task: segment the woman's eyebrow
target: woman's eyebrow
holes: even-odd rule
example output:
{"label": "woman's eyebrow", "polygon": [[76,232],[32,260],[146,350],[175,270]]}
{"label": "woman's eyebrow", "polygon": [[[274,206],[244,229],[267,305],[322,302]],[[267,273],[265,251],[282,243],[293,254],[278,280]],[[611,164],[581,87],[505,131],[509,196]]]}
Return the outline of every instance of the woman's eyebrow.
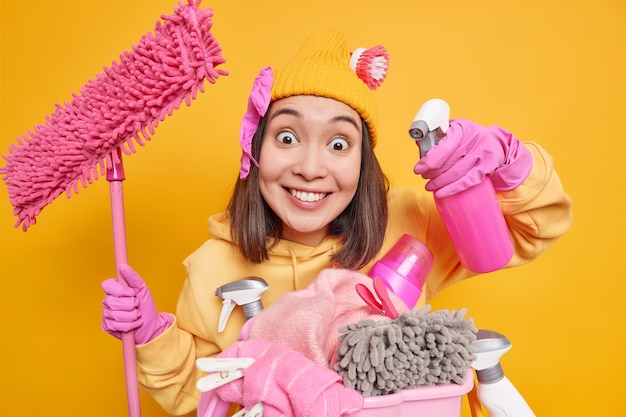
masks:
{"label": "woman's eyebrow", "polygon": [[336,116],[331,119],[331,122],[337,122],[344,121],[348,122],[354,126],[357,130],[360,130],[360,125],[353,117],[342,115],[338,115],[340,116]]}
{"label": "woman's eyebrow", "polygon": [[301,113],[300,114],[297,110],[290,108],[281,108],[271,115],[270,120],[271,120],[280,115],[284,114],[291,115],[296,117],[301,118],[303,117]]}
{"label": "woman's eyebrow", "polygon": [[[276,110],[276,112],[272,114],[269,120],[272,120],[278,116],[284,114],[293,116],[302,119],[303,115],[295,109],[287,107]],[[335,123],[338,122],[347,122],[351,124],[358,130],[360,129],[360,124],[352,117],[345,115],[337,115],[339,116],[332,117],[329,122]]]}

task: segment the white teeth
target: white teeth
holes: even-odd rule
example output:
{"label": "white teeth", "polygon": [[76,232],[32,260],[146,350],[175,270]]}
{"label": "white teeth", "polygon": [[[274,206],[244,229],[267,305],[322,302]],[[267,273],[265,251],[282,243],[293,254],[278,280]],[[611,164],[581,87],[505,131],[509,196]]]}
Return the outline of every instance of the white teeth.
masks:
{"label": "white teeth", "polygon": [[326,196],[326,193],[320,193],[304,192],[293,189],[290,190],[292,196],[293,196],[302,201],[307,202],[313,202],[318,201],[322,199]]}

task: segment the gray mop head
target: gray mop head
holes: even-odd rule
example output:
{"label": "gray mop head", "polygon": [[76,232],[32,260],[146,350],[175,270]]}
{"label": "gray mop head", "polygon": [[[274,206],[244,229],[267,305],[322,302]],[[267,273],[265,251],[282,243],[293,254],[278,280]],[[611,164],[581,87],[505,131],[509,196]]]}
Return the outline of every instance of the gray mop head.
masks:
{"label": "gray mop head", "polygon": [[344,385],[360,392],[366,397],[391,394],[404,389],[453,383],[462,384],[466,370],[476,358],[472,347],[477,331],[471,318],[464,318],[468,310],[438,310],[430,313],[431,305],[400,315],[396,320],[364,320],[346,325],[339,328],[341,344],[337,351],[338,359],[335,369],[344,379]]}

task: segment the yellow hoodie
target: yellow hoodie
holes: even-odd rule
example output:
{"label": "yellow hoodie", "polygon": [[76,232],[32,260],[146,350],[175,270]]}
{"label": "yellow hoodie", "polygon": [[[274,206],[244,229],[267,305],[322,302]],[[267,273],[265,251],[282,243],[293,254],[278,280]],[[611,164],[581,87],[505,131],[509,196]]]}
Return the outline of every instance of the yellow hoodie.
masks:
{"label": "yellow hoodie", "polygon": [[[211,237],[184,261],[187,272],[187,278],[180,296],[174,322],[163,334],[145,345],[136,346],[140,384],[171,414],[183,414],[195,410],[200,396],[195,384],[203,375],[195,366],[196,358],[214,356],[236,341],[245,319],[242,309],[234,309],[222,334],[217,332],[218,323],[222,302],[213,292],[221,285],[250,276],[257,276],[266,280],[270,287],[262,296],[263,306],[270,307],[282,294],[304,288],[315,279],[322,269],[332,267],[330,257],[341,245],[339,240],[328,237],[315,248],[281,240],[270,252],[270,260],[256,266],[243,260],[230,236],[230,228],[227,217],[222,213],[209,218],[209,232]],[[497,193],[514,242],[515,253],[507,268],[533,260],[569,229],[572,219],[570,198],[564,191],[553,167],[552,159],[538,144],[526,143],[534,158],[533,170],[525,182],[514,190]],[[424,242],[434,255],[435,263],[418,304],[422,305],[442,289],[474,274],[462,267],[430,194],[406,189],[394,189],[389,192],[389,220],[384,244],[378,256],[360,272],[367,274],[374,262],[384,255],[403,234],[407,233]]]}

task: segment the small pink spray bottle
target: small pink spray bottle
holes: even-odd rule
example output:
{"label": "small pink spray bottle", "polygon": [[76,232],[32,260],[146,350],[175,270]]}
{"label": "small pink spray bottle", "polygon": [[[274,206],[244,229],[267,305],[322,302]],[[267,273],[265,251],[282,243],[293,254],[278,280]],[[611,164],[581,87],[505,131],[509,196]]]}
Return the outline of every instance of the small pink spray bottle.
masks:
{"label": "small pink spray bottle", "polygon": [[[461,262],[466,269],[477,273],[484,273],[497,270],[505,266],[513,256],[512,241],[491,180],[487,177],[483,182],[471,188],[453,195],[441,198],[434,197],[437,207],[454,245]],[[450,107],[444,100],[435,98],[425,102],[414,118],[409,131],[411,138],[418,141],[421,158],[444,137],[449,125]]]}

